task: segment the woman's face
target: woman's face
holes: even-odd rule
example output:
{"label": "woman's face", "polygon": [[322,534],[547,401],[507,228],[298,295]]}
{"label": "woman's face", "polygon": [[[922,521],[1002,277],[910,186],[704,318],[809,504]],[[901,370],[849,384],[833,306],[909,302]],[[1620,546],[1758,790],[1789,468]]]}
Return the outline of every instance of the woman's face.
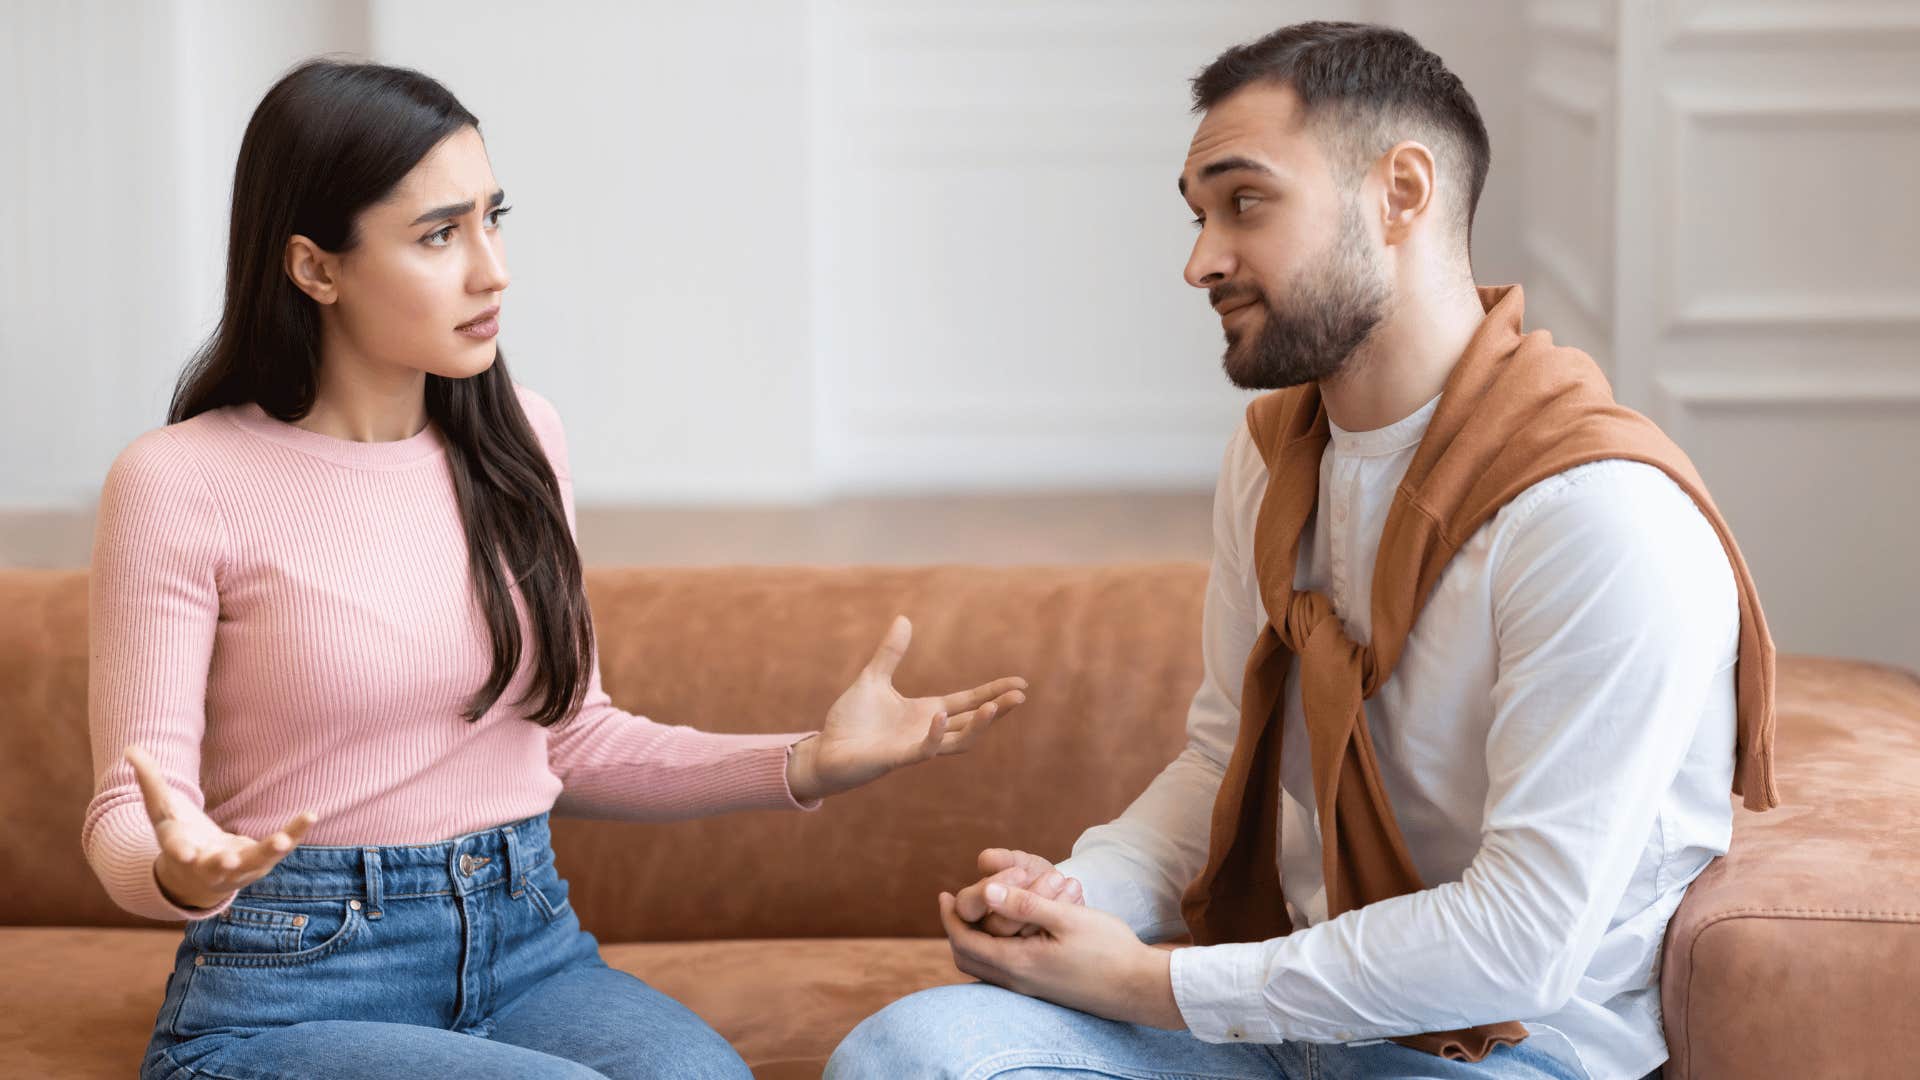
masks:
{"label": "woman's face", "polygon": [[384,201],[364,209],[357,221],[357,244],[342,254],[323,253],[297,236],[288,247],[288,270],[298,285],[321,304],[326,356],[382,368],[403,368],[455,379],[484,373],[494,362],[502,294],[509,284],[499,224],[506,209],[479,132],[470,126],[445,139],[414,167]]}

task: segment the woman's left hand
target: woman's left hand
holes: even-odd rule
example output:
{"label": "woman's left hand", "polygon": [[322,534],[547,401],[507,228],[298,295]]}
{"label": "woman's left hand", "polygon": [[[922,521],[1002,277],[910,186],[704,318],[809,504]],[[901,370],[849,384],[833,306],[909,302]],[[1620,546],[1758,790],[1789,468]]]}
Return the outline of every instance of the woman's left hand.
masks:
{"label": "woman's left hand", "polygon": [[1025,701],[1026,679],[1009,676],[943,697],[905,698],[894,688],[891,679],[909,644],[912,624],[902,615],[896,618],[867,666],[829,710],[821,733],[795,745],[788,767],[788,784],[796,798],[805,801],[853,789],[900,767],[939,756],[966,752],[994,720]]}

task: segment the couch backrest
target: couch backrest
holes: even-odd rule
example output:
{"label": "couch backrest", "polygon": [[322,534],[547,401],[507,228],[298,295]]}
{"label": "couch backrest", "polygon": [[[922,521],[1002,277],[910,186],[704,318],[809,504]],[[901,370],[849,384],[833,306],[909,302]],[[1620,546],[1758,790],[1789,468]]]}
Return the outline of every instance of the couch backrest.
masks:
{"label": "couch backrest", "polygon": [[[554,845],[583,922],[605,942],[745,937],[938,935],[935,894],[972,881],[975,854],[985,846],[1021,847],[1062,858],[1083,828],[1115,816],[1181,747],[1186,706],[1200,680],[1198,637],[1205,568],[1197,563],[1085,567],[594,569],[587,573],[606,686],[616,704],[657,720],[719,731],[766,732],[812,728],[861,667],[893,613],[914,618],[914,642],[895,682],[907,694],[951,690],[1009,672],[1031,680],[1031,698],[970,755],[927,763],[826,803],[817,813],[749,813],[660,826],[558,820]],[[0,924],[148,925],[110,903],[78,849],[80,823],[94,783],[86,721],[86,575],[82,572],[0,571],[0,857],[16,873],[16,887],[0,892]]]}

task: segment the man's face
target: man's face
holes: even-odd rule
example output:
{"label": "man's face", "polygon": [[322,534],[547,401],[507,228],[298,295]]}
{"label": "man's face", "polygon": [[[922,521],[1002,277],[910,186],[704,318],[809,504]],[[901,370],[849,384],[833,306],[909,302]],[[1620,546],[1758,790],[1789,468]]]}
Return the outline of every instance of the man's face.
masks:
{"label": "man's face", "polygon": [[1208,290],[1209,301],[1220,314],[1228,345],[1222,363],[1232,383],[1246,389],[1277,389],[1336,376],[1386,313],[1391,290],[1378,256],[1378,240],[1361,216],[1359,194],[1338,176],[1334,161],[1305,119],[1297,97],[1290,87],[1254,83],[1234,93],[1206,112],[1193,139],[1179,185],[1201,228],[1183,275],[1189,284]]}

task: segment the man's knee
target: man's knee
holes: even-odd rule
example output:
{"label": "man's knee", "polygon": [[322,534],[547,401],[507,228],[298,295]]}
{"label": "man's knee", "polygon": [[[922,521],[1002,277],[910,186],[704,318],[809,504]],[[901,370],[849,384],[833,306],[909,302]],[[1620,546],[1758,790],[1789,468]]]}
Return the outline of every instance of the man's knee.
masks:
{"label": "man's knee", "polygon": [[1005,999],[1019,997],[999,988],[978,983],[934,988],[899,999],[860,1023],[840,1044],[827,1064],[823,1080],[866,1080],[878,1077],[944,1077],[961,1075],[967,1068],[966,1058],[975,1048],[956,1043],[954,1035],[964,1019],[1005,1008]]}

